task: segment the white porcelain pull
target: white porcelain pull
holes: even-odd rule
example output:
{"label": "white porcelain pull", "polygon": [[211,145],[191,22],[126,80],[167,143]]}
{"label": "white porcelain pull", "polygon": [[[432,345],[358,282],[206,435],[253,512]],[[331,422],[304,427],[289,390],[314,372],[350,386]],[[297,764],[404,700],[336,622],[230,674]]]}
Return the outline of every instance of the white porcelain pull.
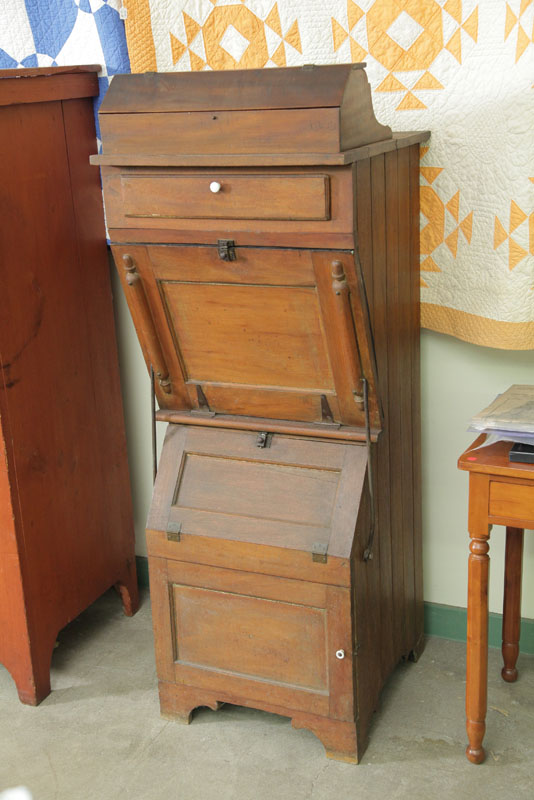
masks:
{"label": "white porcelain pull", "polygon": [[221,189],[222,188],[221,183],[217,182],[218,181],[214,181],[212,182],[211,182],[209,187],[211,192],[214,193],[218,193]]}
{"label": "white porcelain pull", "polygon": [[342,649],[340,649],[336,651],[336,658],[342,660],[340,659],[344,659],[345,655],[345,651]]}

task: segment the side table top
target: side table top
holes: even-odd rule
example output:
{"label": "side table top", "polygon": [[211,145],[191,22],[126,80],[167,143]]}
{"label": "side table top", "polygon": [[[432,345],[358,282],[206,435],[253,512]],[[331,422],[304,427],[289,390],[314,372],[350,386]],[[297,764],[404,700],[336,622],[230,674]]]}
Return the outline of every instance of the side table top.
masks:
{"label": "side table top", "polygon": [[458,468],[464,470],[534,481],[534,463],[509,462],[509,452],[513,443],[502,441],[486,447],[479,447],[485,440],[487,434],[481,434],[458,459]]}

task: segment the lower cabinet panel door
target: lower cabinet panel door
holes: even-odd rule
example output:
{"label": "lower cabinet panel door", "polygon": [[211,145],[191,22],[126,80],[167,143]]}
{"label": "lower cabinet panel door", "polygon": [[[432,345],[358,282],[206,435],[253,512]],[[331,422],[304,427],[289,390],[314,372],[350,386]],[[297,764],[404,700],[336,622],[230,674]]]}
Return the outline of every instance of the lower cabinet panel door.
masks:
{"label": "lower cabinet panel door", "polygon": [[173,612],[175,627],[175,664],[212,669],[230,675],[260,679],[321,692],[327,691],[326,635],[326,608],[311,608],[286,602],[240,595],[230,592],[173,584],[172,589]]}
{"label": "lower cabinet panel door", "polygon": [[[161,645],[173,662],[174,682],[221,692],[221,699],[239,704],[240,698],[341,719],[353,719],[350,603],[349,590],[276,577],[167,561],[166,590],[156,595],[167,600],[168,625],[171,635],[166,644],[163,632]],[[339,659],[339,651],[343,651],[344,657]],[[195,580],[203,585],[191,585]]]}

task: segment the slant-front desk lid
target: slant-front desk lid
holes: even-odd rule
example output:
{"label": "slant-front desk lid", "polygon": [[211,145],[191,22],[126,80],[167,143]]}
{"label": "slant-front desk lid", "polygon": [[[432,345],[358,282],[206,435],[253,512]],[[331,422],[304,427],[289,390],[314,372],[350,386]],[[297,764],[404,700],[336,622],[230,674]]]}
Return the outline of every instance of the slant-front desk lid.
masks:
{"label": "slant-front desk lid", "polygon": [[362,523],[358,544],[363,552],[369,531],[366,506],[368,494],[364,491],[367,461],[366,447],[335,442],[319,442],[304,438],[272,434],[267,441],[252,431],[210,430],[201,427],[168,425],[147,525],[147,545],[150,556],[236,568],[260,572],[347,586],[350,579],[350,562],[358,518]]}
{"label": "slant-front desk lid", "polygon": [[122,75],[115,76],[99,111],[104,153],[92,161],[103,165],[142,166],[262,165],[266,156],[270,156],[269,163],[288,164],[344,164],[358,157],[352,151],[376,143],[384,144],[386,150],[395,148],[398,142],[389,127],[379,123],[374,116],[370,89],[363,63],[260,70]]}
{"label": "slant-front desk lid", "polygon": [[365,291],[358,262],[351,252],[320,250],[251,247],[222,243],[217,246],[112,245],[113,253],[148,367],[154,368],[161,419],[173,422],[309,434],[331,438],[365,439],[366,399],[374,437],[381,427],[374,358]]}

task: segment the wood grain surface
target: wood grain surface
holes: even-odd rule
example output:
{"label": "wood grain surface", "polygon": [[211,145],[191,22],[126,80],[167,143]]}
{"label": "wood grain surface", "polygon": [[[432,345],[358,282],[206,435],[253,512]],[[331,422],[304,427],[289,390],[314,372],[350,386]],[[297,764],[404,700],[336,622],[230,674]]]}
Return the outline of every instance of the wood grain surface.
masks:
{"label": "wood grain surface", "polygon": [[[360,64],[296,69],[206,74],[151,76],[115,79],[103,106],[104,155],[92,160],[102,165],[108,220],[117,265],[127,257],[133,259],[150,313],[148,330],[137,324],[148,365],[151,337],[156,336],[171,379],[170,393],[158,392],[158,419],[169,421],[147,531],[162,715],[188,722],[195,705],[232,702],[290,716],[294,726],[312,729],[332,758],[356,763],[362,754],[382,686],[400,658],[417,658],[423,646],[420,490],[419,252],[418,147],[428,133],[394,134],[374,118],[368,81]],[[366,387],[371,447],[366,449]]]}
{"label": "wood grain surface", "polygon": [[[370,420],[374,432],[381,428],[380,405],[376,389],[376,373],[367,299],[358,265],[350,252],[249,248],[235,247],[235,261],[222,261],[215,247],[122,246],[113,246],[113,252],[147,361],[157,372],[169,372],[169,392],[158,391],[159,407],[174,411],[199,409],[198,386],[202,388],[209,410],[217,415],[245,414],[269,419],[341,424],[361,427],[365,426],[361,379],[365,375],[369,384]],[[336,295],[334,264],[340,265],[343,274],[342,291]],[[135,284],[125,274],[124,263],[135,264]]]}
{"label": "wood grain surface", "polygon": [[[172,219],[255,219],[280,220],[328,220],[330,215],[330,198],[329,177],[325,175],[304,174],[294,175],[287,174],[279,176],[272,174],[265,175],[227,174],[223,176],[212,173],[208,175],[169,176],[127,175],[122,178],[122,207],[127,218]],[[217,182],[220,188],[217,192],[212,192],[211,186]]]}
{"label": "wood grain surface", "polygon": [[[315,247],[326,247],[343,233],[349,243],[353,232],[351,174],[350,167],[327,167],[319,173],[311,167],[247,168],[240,174],[230,168],[194,170],[104,167],[102,173],[106,205],[106,215],[112,241],[198,243],[205,241],[213,245],[221,238],[234,239],[239,244],[267,245],[266,235],[270,233],[277,237],[285,235],[286,245],[298,247],[304,243],[303,236],[315,236]],[[211,182],[221,183],[221,192],[213,194],[209,189]],[[139,230],[160,231],[156,234],[138,234]],[[211,234],[204,240],[199,237],[202,233]],[[276,239],[270,243],[281,246]],[[247,241],[242,237],[248,233]]]}
{"label": "wood grain surface", "polygon": [[353,147],[338,153],[273,153],[223,154],[219,153],[205,154],[201,153],[173,154],[152,153],[148,154],[131,153],[95,154],[90,157],[91,164],[103,166],[146,167],[255,167],[269,166],[274,168],[288,166],[331,166],[352,164],[357,161],[370,159],[372,156],[424,142],[430,137],[430,131],[419,131],[417,132],[395,132],[391,139],[386,139],[370,144]]}
{"label": "wood grain surface", "polygon": [[[107,255],[98,176],[87,160],[95,145],[91,99],[79,99],[98,92],[95,72],[67,74],[62,69],[47,76],[0,78],[0,144],[11,153],[4,165],[2,188],[3,203],[0,332],[0,417],[2,449],[0,488],[5,525],[0,527],[0,659],[12,674],[23,702],[37,704],[50,692],[50,664],[56,633],[113,584],[120,586],[125,612],[133,614],[137,606],[133,523]],[[38,94],[32,94],[35,82],[39,85]]]}

